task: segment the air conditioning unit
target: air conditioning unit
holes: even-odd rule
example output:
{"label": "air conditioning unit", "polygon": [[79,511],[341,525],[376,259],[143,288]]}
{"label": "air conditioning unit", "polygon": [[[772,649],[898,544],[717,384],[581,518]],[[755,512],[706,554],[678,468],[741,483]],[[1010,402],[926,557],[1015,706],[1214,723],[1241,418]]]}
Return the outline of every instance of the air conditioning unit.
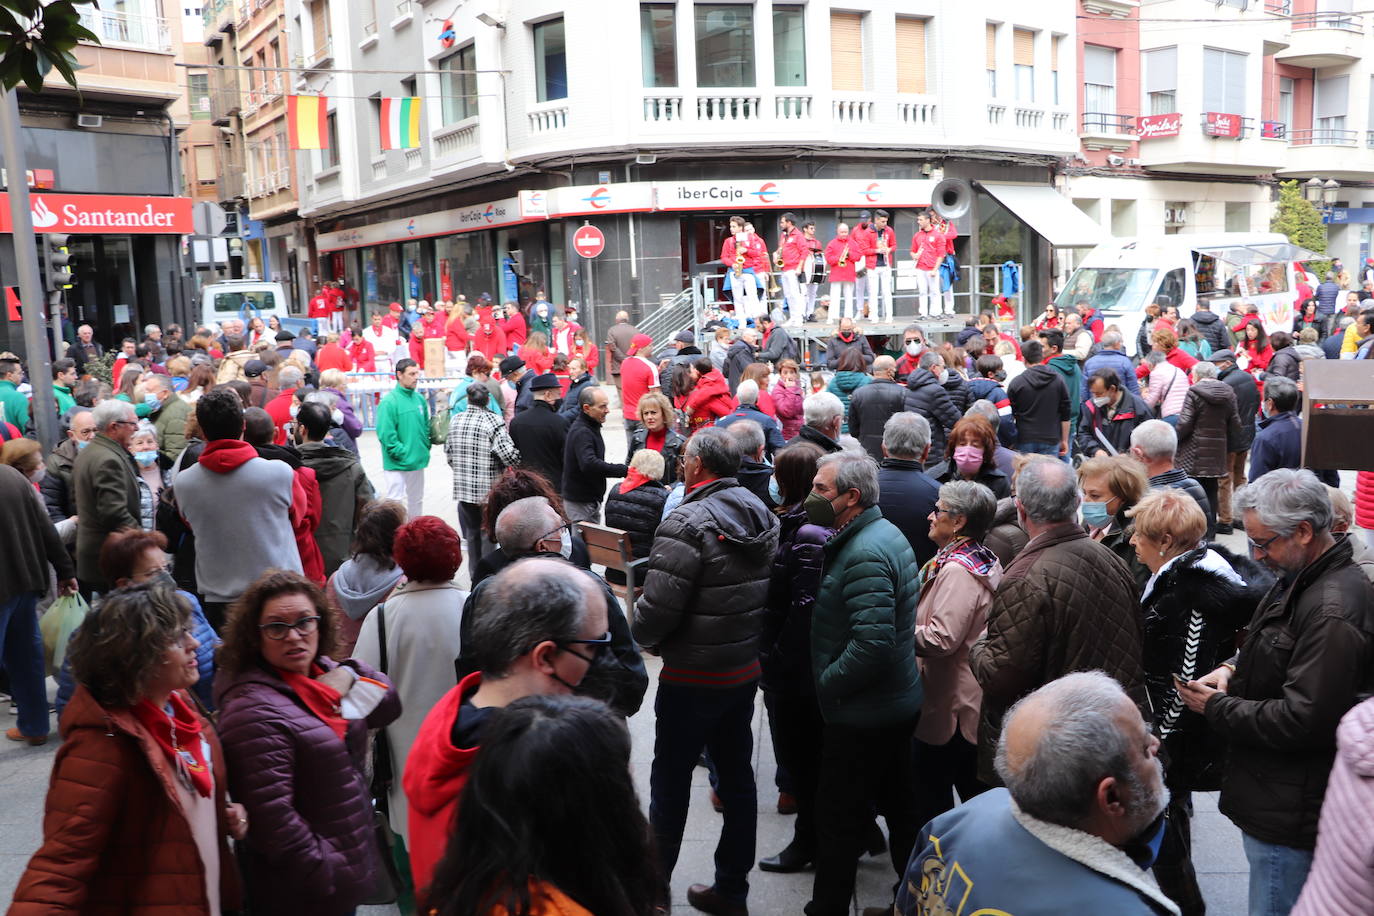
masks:
{"label": "air conditioning unit", "polygon": [[78,128],[100,128],[103,123],[103,116],[94,114],[78,114],[76,123]]}

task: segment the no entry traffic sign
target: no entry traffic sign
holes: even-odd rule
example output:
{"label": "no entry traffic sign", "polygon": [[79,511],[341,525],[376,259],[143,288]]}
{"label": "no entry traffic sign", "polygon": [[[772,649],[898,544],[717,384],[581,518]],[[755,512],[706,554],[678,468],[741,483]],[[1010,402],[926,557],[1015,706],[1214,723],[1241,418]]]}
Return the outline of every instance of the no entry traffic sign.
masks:
{"label": "no entry traffic sign", "polygon": [[573,237],[573,246],[577,253],[584,258],[592,259],[600,255],[605,250],[605,238],[601,230],[591,225],[584,225],[577,230]]}

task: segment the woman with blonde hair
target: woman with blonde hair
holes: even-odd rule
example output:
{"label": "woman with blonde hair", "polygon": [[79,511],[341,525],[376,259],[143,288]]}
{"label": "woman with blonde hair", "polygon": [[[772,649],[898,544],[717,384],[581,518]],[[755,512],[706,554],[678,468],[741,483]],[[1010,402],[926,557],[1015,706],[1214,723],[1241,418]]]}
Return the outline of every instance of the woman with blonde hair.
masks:
{"label": "woman with blonde hair", "polygon": [[630,437],[629,450],[632,455],[646,449],[659,453],[663,456],[664,466],[657,480],[670,486],[677,481],[677,465],[687,439],[675,429],[676,414],[669,399],[659,391],[652,391],[640,398],[637,407],[640,425]]}
{"label": "woman with blonde hair", "polygon": [[1149,570],[1139,563],[1130,541],[1130,524],[1127,513],[1149,492],[1149,482],[1141,463],[1126,453],[1113,456],[1098,456],[1084,461],[1078,470],[1083,522],[1090,536],[1115,553],[1131,568],[1140,588],[1149,577]]}

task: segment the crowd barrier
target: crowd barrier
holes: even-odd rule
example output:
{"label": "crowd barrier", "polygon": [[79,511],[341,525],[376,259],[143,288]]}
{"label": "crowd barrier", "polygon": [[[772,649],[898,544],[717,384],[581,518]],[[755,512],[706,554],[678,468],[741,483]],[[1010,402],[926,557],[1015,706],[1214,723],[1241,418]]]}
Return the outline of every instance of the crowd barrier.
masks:
{"label": "crowd barrier", "polygon": [[[345,393],[352,408],[365,429],[375,429],[376,408],[381,398],[396,386],[394,374],[379,372],[356,372],[347,374],[348,383]],[[417,384],[417,390],[426,396],[432,413],[438,407],[447,406],[449,394],[465,376],[457,375],[447,376],[432,378],[422,377]]]}

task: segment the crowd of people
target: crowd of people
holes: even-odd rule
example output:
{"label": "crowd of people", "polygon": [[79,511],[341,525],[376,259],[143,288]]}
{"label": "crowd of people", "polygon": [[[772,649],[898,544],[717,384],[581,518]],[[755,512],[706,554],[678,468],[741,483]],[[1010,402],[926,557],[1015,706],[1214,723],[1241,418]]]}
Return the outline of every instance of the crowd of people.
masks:
{"label": "crowd of people", "polygon": [[[668,911],[676,885],[695,909],[742,916],[749,908],[750,872],[811,873],[808,916],[851,913],[860,858],[886,854],[892,892],[864,912],[1204,913],[1193,860],[1192,793],[1220,791],[1220,808],[1241,830],[1250,868],[1250,912],[1326,914],[1372,899],[1367,753],[1374,725],[1374,478],[1361,474],[1353,506],[1332,472],[1301,469],[1299,387],[1304,359],[1289,334],[1232,330],[1199,308],[1191,331],[1161,310],[1147,331],[1149,350],[1128,356],[1122,335],[1088,304],[1005,330],[990,313],[938,342],[919,323],[887,349],[845,314],[821,357],[804,356],[786,330],[786,315],[759,314],[751,328],[705,327],[658,346],[621,314],[605,342],[607,383],[596,379],[597,349],[566,311],[535,303],[523,342],[485,352],[481,325],[511,319],[479,300],[470,334],[462,302],[374,316],[372,327],[276,341],[269,323],[229,320],[132,344],[103,387],[72,359],[52,364],[64,439],[50,454],[23,434],[34,412],[18,361],[0,357],[0,634],[17,723],[6,737],[35,747],[50,740],[39,610],[55,598],[78,593],[92,605],[56,670],[61,739],[44,813],[43,841],[22,876],[10,911],[351,914],[359,905],[395,900],[405,913],[644,916]],[[753,725],[760,693],[776,761],[777,811],[796,816],[788,843],[759,850]],[[713,875],[678,875],[696,768],[709,772],[711,805],[721,814]],[[390,365],[373,417],[383,479],[375,486],[359,459],[360,405],[349,376]],[[647,813],[633,788],[627,720],[644,706],[652,670],[655,724]],[[447,461],[456,531],[422,486],[435,446]],[[424,388],[425,339],[461,357],[462,377]],[[629,557],[593,565],[590,536],[608,527],[627,536]],[[616,409],[628,448],[608,455],[606,424]],[[1228,550],[1215,537],[1243,530],[1247,549]],[[1374,333],[1374,313],[1361,313],[1357,335]]]}

